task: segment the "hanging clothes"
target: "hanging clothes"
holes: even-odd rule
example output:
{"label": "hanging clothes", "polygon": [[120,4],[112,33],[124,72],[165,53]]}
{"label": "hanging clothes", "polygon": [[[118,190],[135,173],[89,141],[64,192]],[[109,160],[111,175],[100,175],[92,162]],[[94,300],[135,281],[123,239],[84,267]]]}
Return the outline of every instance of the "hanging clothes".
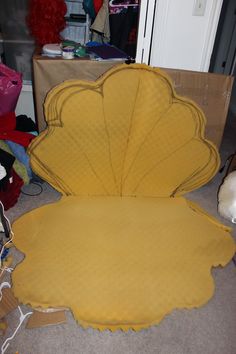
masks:
{"label": "hanging clothes", "polygon": [[110,40],[110,32],[109,17],[108,0],[104,0],[102,5],[93,23],[90,28],[92,32],[92,39],[93,41],[102,42],[109,42]]}
{"label": "hanging clothes", "polygon": [[83,0],[83,8],[85,12],[85,13],[89,14],[89,15],[93,22],[94,18],[95,20],[96,14],[94,6],[93,0]]}
{"label": "hanging clothes", "polygon": [[138,23],[139,7],[138,1],[133,0],[127,1],[116,1],[112,0],[114,1],[109,1],[109,7],[110,37],[110,43],[115,46],[127,53],[131,57],[135,58],[136,54],[137,34]]}
{"label": "hanging clothes", "polygon": [[103,0],[93,0],[94,6],[94,7],[96,14],[97,14],[102,6],[103,2]]}

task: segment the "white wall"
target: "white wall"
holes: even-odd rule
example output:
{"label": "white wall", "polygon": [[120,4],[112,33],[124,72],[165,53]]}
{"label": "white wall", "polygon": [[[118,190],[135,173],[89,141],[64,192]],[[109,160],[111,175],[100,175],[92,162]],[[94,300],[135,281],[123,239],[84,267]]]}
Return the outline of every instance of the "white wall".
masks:
{"label": "white wall", "polygon": [[23,84],[23,85],[17,104],[16,109],[15,111],[16,115],[24,114],[31,118],[34,122],[35,120],[34,102],[33,98],[32,85],[30,84]]}
{"label": "white wall", "polygon": [[204,16],[193,16],[193,11],[195,0],[158,0],[155,14],[153,36],[151,51],[150,64],[153,66],[201,71],[208,71],[218,23],[223,0],[206,0],[206,6]]}

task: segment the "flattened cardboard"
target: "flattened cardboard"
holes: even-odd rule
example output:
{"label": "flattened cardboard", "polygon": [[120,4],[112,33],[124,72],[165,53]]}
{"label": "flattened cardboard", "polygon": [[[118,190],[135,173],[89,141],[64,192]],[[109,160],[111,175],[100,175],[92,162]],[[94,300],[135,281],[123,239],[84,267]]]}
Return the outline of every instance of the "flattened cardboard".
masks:
{"label": "flattened cardboard", "polygon": [[27,322],[26,327],[27,329],[31,329],[36,328],[59,324],[65,323],[67,320],[66,321],[65,311],[61,311],[51,312],[45,313],[47,312],[34,311],[32,315],[29,318]]}
{"label": "flattened cardboard", "polygon": [[207,139],[211,141],[219,148],[221,143],[229,107],[231,92],[234,78],[231,76],[222,75],[210,73],[171,69],[164,69],[173,81],[175,89],[178,94],[189,98],[199,105],[206,117],[207,121],[205,135]]}
{"label": "flattened cardboard", "polygon": [[9,313],[15,309],[19,306],[19,302],[18,301],[15,297],[11,289],[12,288],[3,288],[2,291],[2,299],[0,303],[0,319],[1,319],[7,315]]}
{"label": "flattened cardboard", "polygon": [[104,73],[115,65],[117,65],[117,62],[110,60],[102,62],[95,61],[84,59],[72,59],[69,64],[67,60],[60,58],[51,58],[42,56],[37,53],[33,56],[34,89],[34,93],[36,113],[36,120],[39,132],[43,131],[46,127],[46,124],[44,116],[43,106],[46,96],[50,89],[66,80],[72,79],[76,79],[93,81],[100,77]]}

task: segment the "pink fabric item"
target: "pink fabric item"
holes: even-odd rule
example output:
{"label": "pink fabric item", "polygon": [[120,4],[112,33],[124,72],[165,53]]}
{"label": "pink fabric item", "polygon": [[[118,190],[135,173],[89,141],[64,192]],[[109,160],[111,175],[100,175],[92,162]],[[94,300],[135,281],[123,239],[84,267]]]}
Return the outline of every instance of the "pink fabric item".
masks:
{"label": "pink fabric item", "polygon": [[22,88],[22,74],[21,74],[1,63],[0,64],[0,115],[3,115],[10,112],[14,112],[16,107],[17,102]]}

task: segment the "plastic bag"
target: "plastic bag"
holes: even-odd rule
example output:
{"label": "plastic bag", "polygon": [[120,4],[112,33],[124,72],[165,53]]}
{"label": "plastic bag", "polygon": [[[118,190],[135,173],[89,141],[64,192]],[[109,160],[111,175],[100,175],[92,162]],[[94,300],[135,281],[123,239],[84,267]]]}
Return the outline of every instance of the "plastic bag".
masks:
{"label": "plastic bag", "polygon": [[19,73],[1,63],[0,64],[0,116],[10,112],[14,112],[16,107],[17,102],[22,88],[22,74]]}

